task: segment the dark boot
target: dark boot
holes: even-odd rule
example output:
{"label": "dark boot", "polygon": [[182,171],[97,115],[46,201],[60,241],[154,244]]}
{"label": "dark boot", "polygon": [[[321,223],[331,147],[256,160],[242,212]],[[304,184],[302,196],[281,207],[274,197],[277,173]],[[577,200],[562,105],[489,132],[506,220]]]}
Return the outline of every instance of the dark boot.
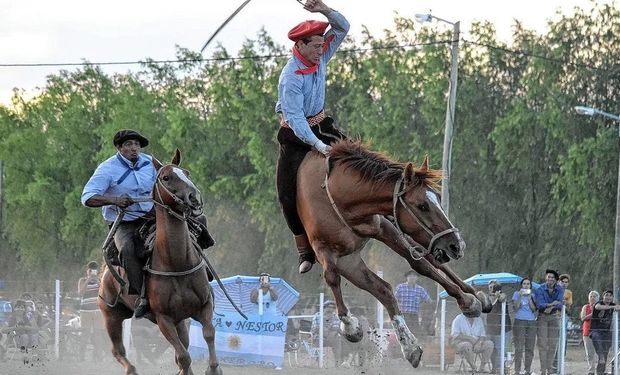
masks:
{"label": "dark boot", "polygon": [[295,235],[294,237],[296,244],[297,249],[299,256],[299,273],[302,274],[307,272],[311,270],[313,265],[316,261],[315,255],[313,250],[309,242],[307,235],[305,233],[301,235]]}
{"label": "dark boot", "polygon": [[604,375],[605,373],[605,367],[606,367],[605,363],[598,363],[596,369],[596,375]]}
{"label": "dark boot", "polygon": [[149,311],[149,307],[148,300],[146,296],[146,281],[144,276],[143,279],[141,291],[139,301],[139,303],[134,312],[134,318],[139,319],[143,317]]}

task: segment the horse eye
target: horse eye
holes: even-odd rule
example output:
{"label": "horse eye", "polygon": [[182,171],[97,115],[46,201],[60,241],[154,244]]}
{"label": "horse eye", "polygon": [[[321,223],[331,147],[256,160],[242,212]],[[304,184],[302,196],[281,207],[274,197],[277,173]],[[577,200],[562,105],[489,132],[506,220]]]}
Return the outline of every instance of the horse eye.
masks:
{"label": "horse eye", "polygon": [[425,203],[421,203],[423,204],[418,205],[418,207],[421,211],[425,212],[429,211],[429,208],[427,204]]}
{"label": "horse eye", "polygon": [[169,180],[169,176],[165,175],[167,176],[163,176],[162,179],[162,180],[167,181]]}

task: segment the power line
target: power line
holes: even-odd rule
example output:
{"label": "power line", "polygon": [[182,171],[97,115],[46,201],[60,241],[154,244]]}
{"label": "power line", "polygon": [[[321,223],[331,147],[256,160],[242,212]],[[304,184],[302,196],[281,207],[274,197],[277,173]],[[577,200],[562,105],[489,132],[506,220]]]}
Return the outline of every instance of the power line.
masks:
{"label": "power line", "polygon": [[[96,66],[123,65],[161,64],[199,62],[237,61],[246,60],[268,59],[281,58],[287,58],[291,56],[289,52],[285,54],[259,55],[232,57],[186,59],[156,60],[118,61],[88,62],[89,61],[77,62],[51,63],[12,63],[0,64],[0,67],[51,67],[74,66]],[[372,51],[377,50],[404,49],[415,47],[419,47],[440,44],[450,44],[451,40],[444,40],[431,42],[390,46],[378,46],[365,48],[347,49],[338,50],[338,54],[347,53],[355,53]]]}

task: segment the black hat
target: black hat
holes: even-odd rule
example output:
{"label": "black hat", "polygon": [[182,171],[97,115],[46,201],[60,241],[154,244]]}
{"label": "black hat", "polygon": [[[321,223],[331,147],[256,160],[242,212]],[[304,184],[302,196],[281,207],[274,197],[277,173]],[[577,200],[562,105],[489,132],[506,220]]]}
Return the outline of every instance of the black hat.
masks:
{"label": "black hat", "polygon": [[122,145],[125,141],[129,140],[134,139],[139,141],[142,148],[146,147],[149,143],[148,139],[141,135],[136,131],[129,129],[124,129],[119,131],[114,135],[113,142],[114,146],[118,147]]}
{"label": "black hat", "polygon": [[92,261],[88,263],[87,268],[93,270],[98,270],[99,268],[98,262]]}

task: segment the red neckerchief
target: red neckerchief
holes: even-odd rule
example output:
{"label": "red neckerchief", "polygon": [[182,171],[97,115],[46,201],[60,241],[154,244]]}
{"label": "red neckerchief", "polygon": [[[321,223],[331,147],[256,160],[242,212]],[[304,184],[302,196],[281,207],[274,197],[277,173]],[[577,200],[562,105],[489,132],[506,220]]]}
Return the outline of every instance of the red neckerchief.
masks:
{"label": "red neckerchief", "polygon": [[[294,72],[297,74],[304,75],[311,74],[315,73],[318,69],[320,64],[314,64],[306,59],[306,58],[302,56],[298,49],[294,45],[292,51],[294,56],[300,60],[300,61],[307,67],[303,69],[299,69]],[[334,34],[330,34],[326,39],[323,46],[323,52],[325,52],[331,42],[335,38]]]}

